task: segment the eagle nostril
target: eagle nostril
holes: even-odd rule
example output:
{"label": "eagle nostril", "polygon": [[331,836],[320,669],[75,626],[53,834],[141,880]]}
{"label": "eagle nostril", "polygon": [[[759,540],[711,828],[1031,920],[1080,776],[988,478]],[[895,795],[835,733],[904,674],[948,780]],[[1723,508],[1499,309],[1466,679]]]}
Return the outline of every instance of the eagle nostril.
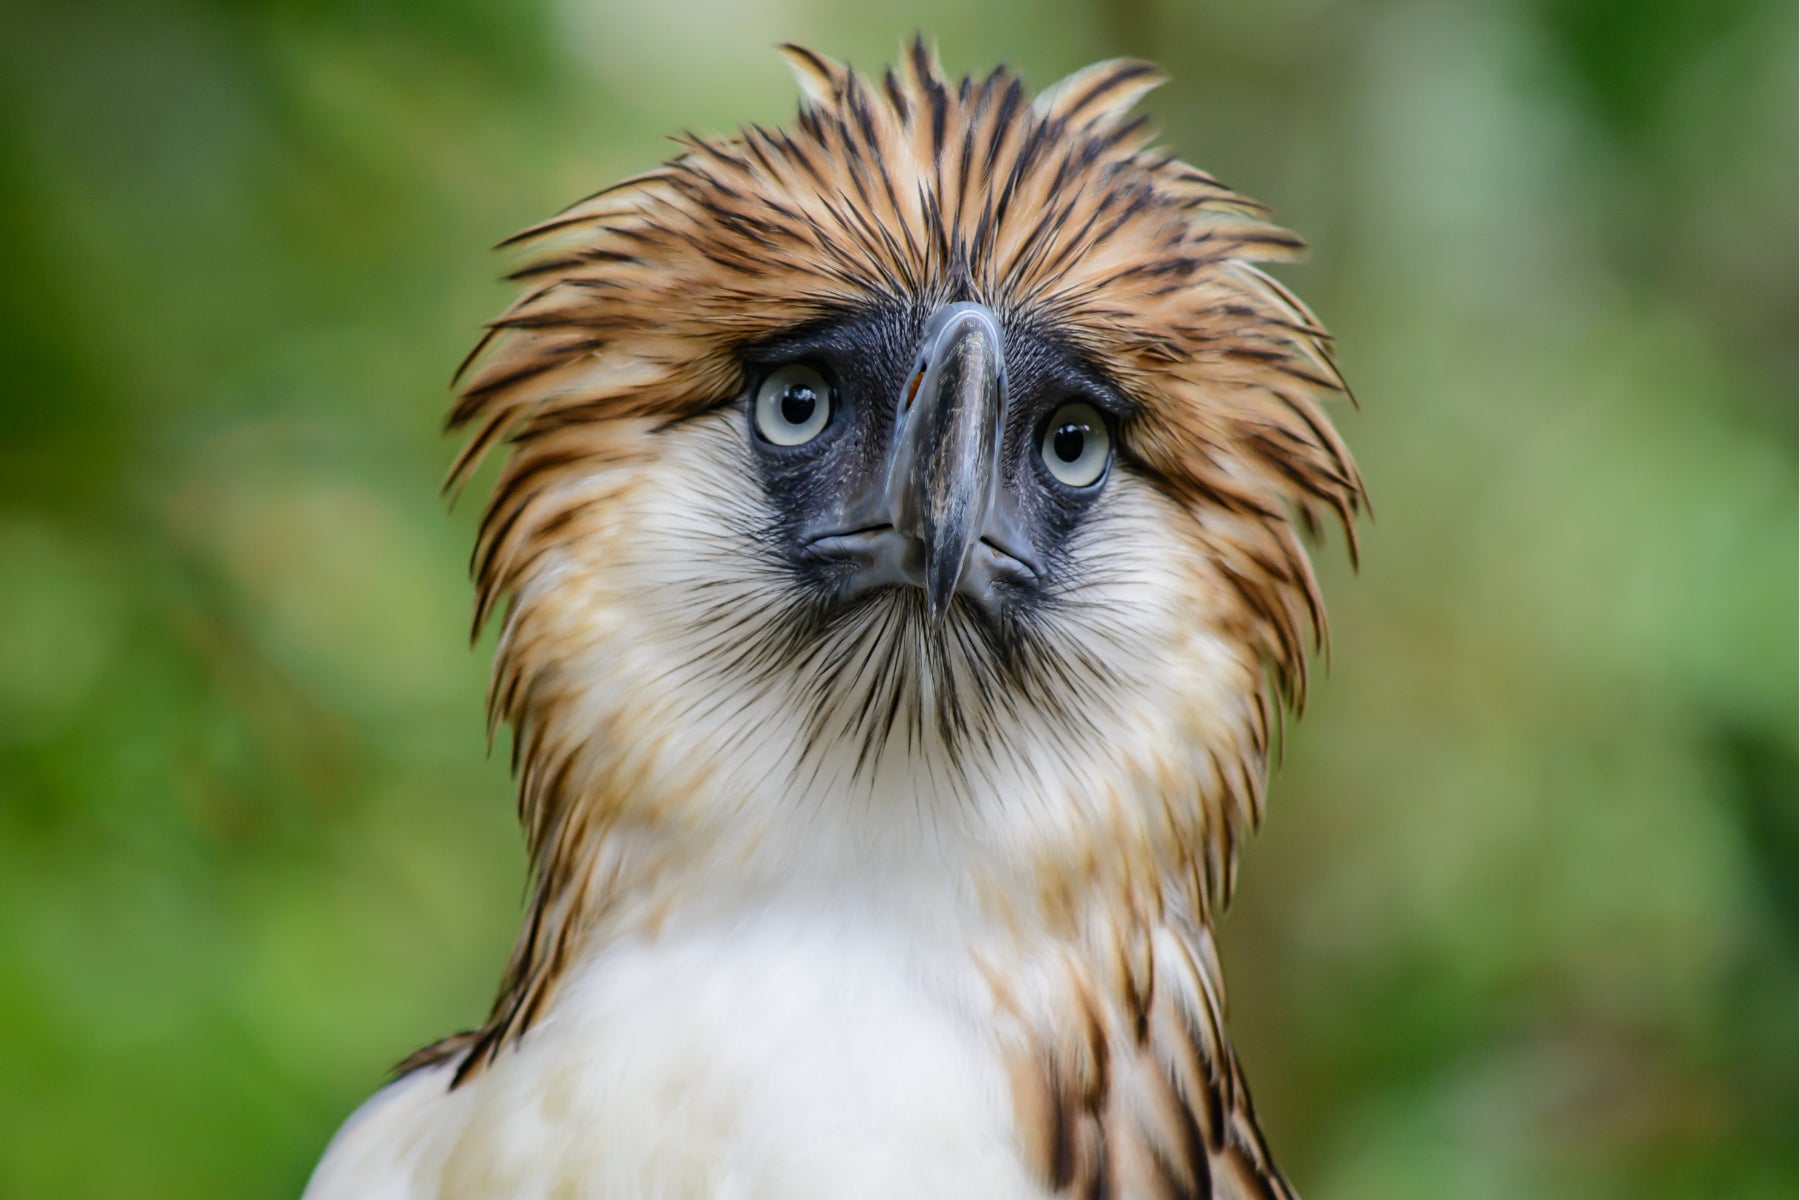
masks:
{"label": "eagle nostril", "polygon": [[906,389],[901,405],[902,412],[909,408],[918,391],[925,377],[925,371],[921,369],[914,373]]}

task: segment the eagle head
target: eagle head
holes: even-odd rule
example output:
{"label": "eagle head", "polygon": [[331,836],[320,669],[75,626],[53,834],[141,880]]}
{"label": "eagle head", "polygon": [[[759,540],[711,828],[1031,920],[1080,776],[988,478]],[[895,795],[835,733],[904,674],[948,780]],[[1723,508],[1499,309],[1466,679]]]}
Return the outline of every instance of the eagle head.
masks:
{"label": "eagle head", "polygon": [[1145,123],[1127,112],[1161,75],[1141,61],[1101,62],[1034,98],[1006,71],[952,83],[918,43],[897,70],[872,79],[806,49],[786,48],[805,94],[792,124],[680,140],[680,154],[518,235],[523,291],[466,362],[451,425],[470,434],[451,481],[464,482],[491,448],[505,456],[474,550],[478,624],[503,607],[490,711],[513,728],[523,818],[534,868],[532,911],[494,1012],[461,1070],[474,1072],[541,1014],[563,973],[595,938],[650,935],[689,914],[805,892],[838,904],[920,904],[989,949],[1007,940],[1060,939],[1127,994],[1162,927],[1181,929],[1195,973],[1211,972],[1209,921],[1231,889],[1235,839],[1258,817],[1275,723],[1303,697],[1308,650],[1324,633],[1320,597],[1301,535],[1330,517],[1349,529],[1364,500],[1360,477],[1320,403],[1343,389],[1324,330],[1300,302],[1251,263],[1291,257],[1300,243],[1211,176],[1148,146]]}

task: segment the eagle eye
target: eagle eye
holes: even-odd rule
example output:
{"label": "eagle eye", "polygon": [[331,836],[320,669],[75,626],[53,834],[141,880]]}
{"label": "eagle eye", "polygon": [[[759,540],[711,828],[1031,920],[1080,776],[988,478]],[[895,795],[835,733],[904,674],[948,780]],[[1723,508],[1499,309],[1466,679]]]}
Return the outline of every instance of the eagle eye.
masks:
{"label": "eagle eye", "polygon": [[1053,478],[1070,488],[1087,488],[1099,482],[1106,472],[1111,456],[1111,434],[1101,413],[1091,404],[1078,402],[1061,405],[1046,424],[1040,447],[1040,456]]}
{"label": "eagle eye", "polygon": [[798,446],[814,440],[829,424],[833,406],[833,389],[821,371],[801,363],[790,363],[773,369],[758,386],[753,405],[753,419],[757,433],[766,441],[779,446]]}

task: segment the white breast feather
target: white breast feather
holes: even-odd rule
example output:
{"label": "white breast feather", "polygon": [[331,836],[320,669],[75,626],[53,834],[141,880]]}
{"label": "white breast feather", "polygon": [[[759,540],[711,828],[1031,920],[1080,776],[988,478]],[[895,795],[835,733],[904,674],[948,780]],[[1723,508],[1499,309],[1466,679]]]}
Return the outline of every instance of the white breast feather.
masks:
{"label": "white breast feather", "polygon": [[589,1200],[912,1200],[924,1196],[974,1200],[1041,1198],[1018,1157],[1004,1077],[994,1047],[984,1043],[975,978],[945,978],[894,921],[848,910],[832,918],[773,909],[748,924],[718,922],[611,949],[588,965],[547,1018],[490,1069],[449,1093],[447,1065],[411,1075],[377,1094],[338,1135],[306,1194],[306,1200],[549,1197]]}

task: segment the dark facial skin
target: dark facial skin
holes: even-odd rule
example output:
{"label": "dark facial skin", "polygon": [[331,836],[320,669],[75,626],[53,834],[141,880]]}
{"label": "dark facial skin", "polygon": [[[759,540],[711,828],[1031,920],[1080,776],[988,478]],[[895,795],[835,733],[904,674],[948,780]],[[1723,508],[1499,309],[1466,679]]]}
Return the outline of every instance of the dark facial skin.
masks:
{"label": "dark facial skin", "polygon": [[[919,396],[922,355],[954,356],[942,347],[956,334],[936,339],[932,307],[899,305],[839,313],[747,350],[746,426],[763,487],[778,518],[765,537],[802,586],[836,607],[888,586],[924,585],[922,534],[901,518],[902,535],[891,528],[892,496],[905,487],[890,480],[892,460],[898,455],[896,415],[903,396]],[[984,421],[1000,416],[999,438],[980,471],[992,471],[992,497],[977,504],[968,568],[955,588],[957,602],[992,623],[1025,617],[1052,594],[1071,566],[1065,551],[1068,540],[1106,486],[1109,467],[1082,487],[1058,479],[1045,459],[1046,434],[1052,434],[1052,454],[1084,445],[1084,438],[1102,438],[1109,447],[1129,406],[1107,380],[1046,330],[1003,324],[982,308],[971,341],[997,334],[1000,344],[988,352],[1004,359],[1003,379],[966,382],[963,393]],[[757,396],[767,380],[775,397],[796,373],[782,368],[797,363],[817,372],[829,389],[830,417],[818,434],[798,445],[779,445],[757,427]],[[1048,425],[1071,403],[1092,405],[1087,434],[1059,420],[1060,442]],[[989,486],[972,471],[943,486],[977,493]],[[883,542],[871,558],[870,539]],[[788,411],[807,412],[804,401]],[[925,394],[921,409],[936,400]]]}

